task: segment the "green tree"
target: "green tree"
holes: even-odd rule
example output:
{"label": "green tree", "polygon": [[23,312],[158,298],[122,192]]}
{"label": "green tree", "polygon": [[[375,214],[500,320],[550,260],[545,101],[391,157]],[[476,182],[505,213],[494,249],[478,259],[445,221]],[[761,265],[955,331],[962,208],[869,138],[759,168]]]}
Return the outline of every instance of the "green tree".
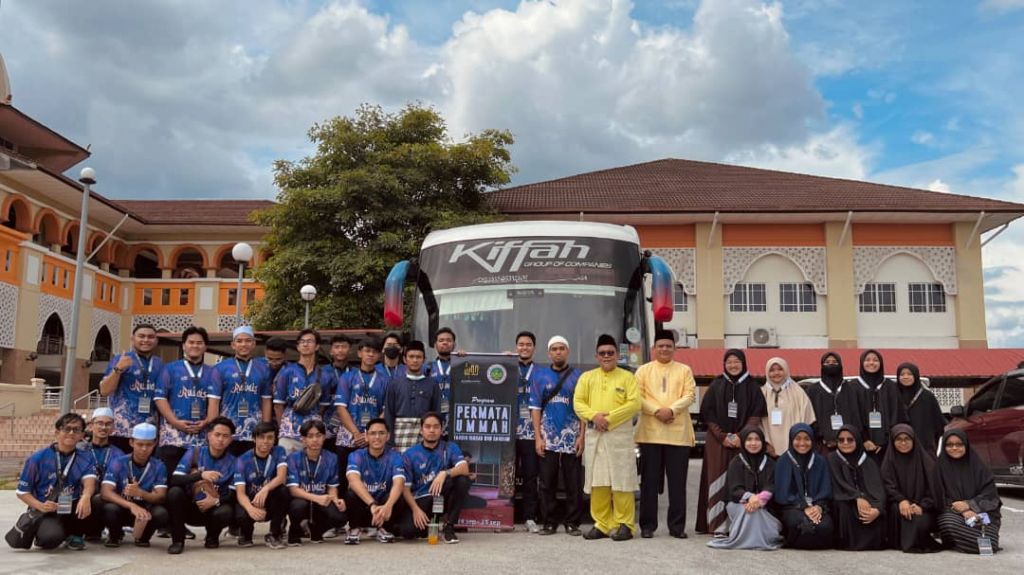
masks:
{"label": "green tree", "polygon": [[299,296],[300,286],[311,283],[319,291],[311,311],[311,324],[318,327],[369,327],[382,325],[384,281],[393,263],[415,256],[426,234],[433,230],[493,220],[495,215],[484,199],[485,190],[507,183],[513,170],[509,149],[513,142],[511,132],[488,129],[468,136],[461,142],[450,141],[444,119],[435,109],[412,103],[397,113],[385,113],[380,106],[362,105],[352,117],[338,117],[310,128],[309,137],[316,145],[316,153],[297,162],[275,161],[275,181],[280,190],[276,205],[255,215],[255,221],[271,229],[266,239],[272,258],[255,270],[255,276],[266,289],[265,297],[251,308],[251,320],[261,329],[284,329],[302,326],[304,305]]}

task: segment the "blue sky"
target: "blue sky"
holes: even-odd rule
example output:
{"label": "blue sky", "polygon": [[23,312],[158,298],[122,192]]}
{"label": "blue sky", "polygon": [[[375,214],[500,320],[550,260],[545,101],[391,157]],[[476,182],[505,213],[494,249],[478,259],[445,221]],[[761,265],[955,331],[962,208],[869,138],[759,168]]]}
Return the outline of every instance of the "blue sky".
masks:
{"label": "blue sky", "polygon": [[[447,117],[453,138],[489,127],[510,129],[518,140],[513,152],[517,184],[668,156],[728,162],[889,183],[1024,202],[1024,69],[1024,0],[941,1],[739,0],[563,0],[542,2],[422,0],[387,1],[169,0],[144,2],[8,1],[0,6],[0,47],[10,74],[16,106],[79,143],[92,146],[102,192],[112,197],[274,197],[271,164],[276,159],[298,159],[310,151],[305,132],[314,121],[351,113],[363,101],[394,109],[411,100],[432,104]],[[985,250],[990,341],[995,346],[1024,346],[1024,274],[1020,262],[1024,223],[1016,223]]]}

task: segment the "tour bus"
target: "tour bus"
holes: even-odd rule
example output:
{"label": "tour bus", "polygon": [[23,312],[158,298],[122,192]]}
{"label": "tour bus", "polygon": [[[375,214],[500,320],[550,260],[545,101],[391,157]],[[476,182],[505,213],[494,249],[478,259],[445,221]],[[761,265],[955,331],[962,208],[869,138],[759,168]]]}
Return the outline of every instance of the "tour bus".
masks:
{"label": "tour bus", "polygon": [[[594,348],[598,336],[608,332],[620,342],[620,365],[634,369],[650,359],[650,338],[656,325],[672,320],[672,271],[662,259],[640,250],[638,235],[634,227],[601,223],[561,221],[515,221],[467,226],[435,231],[426,236],[418,259],[396,263],[386,282],[385,323],[392,327],[403,326],[406,282],[416,285],[412,327],[412,338],[433,344],[433,335],[442,325],[452,328],[457,336],[457,348],[470,352],[496,353],[514,350],[516,334],[526,329],[537,336],[536,361],[547,364],[545,345],[551,336],[562,335],[570,342],[570,364],[584,368],[595,365]],[[647,283],[650,297],[644,291]]]}

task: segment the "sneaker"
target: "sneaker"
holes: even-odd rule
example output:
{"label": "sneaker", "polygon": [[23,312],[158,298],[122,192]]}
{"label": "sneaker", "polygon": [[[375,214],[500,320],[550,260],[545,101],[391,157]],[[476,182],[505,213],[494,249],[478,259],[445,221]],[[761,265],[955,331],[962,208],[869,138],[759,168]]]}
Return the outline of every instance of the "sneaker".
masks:
{"label": "sneaker", "polygon": [[581,536],[582,532],[578,525],[573,524],[569,524],[564,527],[567,533],[572,536]]}
{"label": "sneaker", "polygon": [[186,527],[185,530],[185,539],[188,540],[192,540],[196,539],[196,534]]}
{"label": "sneaker", "polygon": [[136,540],[134,541],[134,545],[135,547],[144,548],[148,548],[152,545],[151,544],[149,540]]}
{"label": "sneaker", "polygon": [[302,546],[302,544],[301,539],[288,539],[287,544],[288,547],[298,547]]}
{"label": "sneaker", "polygon": [[239,536],[237,540],[238,547],[245,548],[253,547],[254,544],[252,538],[247,537],[243,537]]}
{"label": "sneaker", "polygon": [[303,531],[303,537],[307,538],[311,538],[311,534],[309,526],[309,520],[304,519],[299,523]]}
{"label": "sneaker", "polygon": [[330,529],[323,533],[322,539],[332,539],[336,538],[340,536],[342,530],[339,528],[333,528],[335,529]]}
{"label": "sneaker", "polygon": [[70,536],[67,540],[67,548],[74,550],[84,550],[86,546],[83,536]]}
{"label": "sneaker", "polygon": [[554,525],[546,525],[540,530],[539,530],[538,534],[543,536],[546,535],[552,535],[557,533],[557,527]]}
{"label": "sneaker", "polygon": [[208,549],[214,549],[219,548],[219,539],[215,538],[206,538],[204,543],[204,547]]}
{"label": "sneaker", "polygon": [[621,525],[610,534],[610,538],[614,541],[624,541],[629,540],[633,538],[632,532],[629,527],[625,525]]}
{"label": "sneaker", "polygon": [[360,542],[360,538],[361,530],[358,528],[350,528],[347,532],[344,542],[345,545],[358,545]]}
{"label": "sneaker", "polygon": [[265,535],[265,542],[266,546],[272,549],[276,550],[285,548],[286,544],[279,537],[269,533]]}
{"label": "sneaker", "polygon": [[584,536],[584,539],[589,540],[594,540],[603,539],[609,536],[600,530],[595,526],[588,531]]}
{"label": "sneaker", "polygon": [[170,546],[166,549],[168,554],[182,554],[184,547],[184,542],[172,542]]}
{"label": "sneaker", "polygon": [[109,548],[119,548],[121,545],[121,541],[117,539],[112,538],[108,538],[104,544],[104,547]]}
{"label": "sneaker", "polygon": [[162,528],[157,530],[156,535],[157,538],[164,538],[162,539],[170,538],[170,532],[167,528]]}
{"label": "sneaker", "polygon": [[395,536],[383,528],[378,528],[376,535],[376,540],[381,543],[394,543]]}
{"label": "sneaker", "polygon": [[530,519],[525,522],[525,526],[528,532],[534,534],[538,533],[540,530],[540,528],[534,519]]}
{"label": "sneaker", "polygon": [[460,542],[452,524],[449,523],[445,525],[442,534],[442,538],[445,544],[456,544]]}

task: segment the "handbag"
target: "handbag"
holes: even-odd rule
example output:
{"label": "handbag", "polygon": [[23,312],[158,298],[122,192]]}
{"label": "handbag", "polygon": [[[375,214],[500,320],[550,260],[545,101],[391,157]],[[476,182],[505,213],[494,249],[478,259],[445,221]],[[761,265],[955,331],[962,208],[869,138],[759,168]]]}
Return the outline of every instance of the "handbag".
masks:
{"label": "handbag", "polygon": [[[46,514],[31,508],[19,516],[14,525],[5,535],[5,540],[12,549],[31,549],[40,521]],[[46,501],[56,501],[63,489],[64,477],[58,468],[56,488],[51,493]]]}
{"label": "handbag", "polygon": [[319,406],[320,399],[322,395],[322,388],[320,382],[320,367],[316,367],[316,378],[313,384],[306,387],[295,401],[293,405],[293,411],[301,415],[306,415]]}

